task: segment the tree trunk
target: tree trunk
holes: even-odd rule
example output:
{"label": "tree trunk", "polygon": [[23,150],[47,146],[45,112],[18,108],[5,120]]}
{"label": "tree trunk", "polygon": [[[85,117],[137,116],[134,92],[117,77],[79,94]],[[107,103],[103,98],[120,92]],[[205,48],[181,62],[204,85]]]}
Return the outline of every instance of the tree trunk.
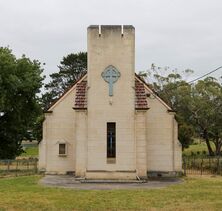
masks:
{"label": "tree trunk", "polygon": [[203,133],[203,137],[206,142],[208,150],[210,156],[214,156],[214,153],[210,144],[209,138],[208,137],[208,133],[206,129],[204,129]]}
{"label": "tree trunk", "polygon": [[211,146],[208,138],[205,139],[207,145],[208,151],[210,156],[214,156],[214,153]]}
{"label": "tree trunk", "polygon": [[182,153],[184,151],[185,147],[184,148],[183,144],[181,144],[182,148]]}
{"label": "tree trunk", "polygon": [[215,148],[215,154],[218,156],[220,156],[221,152],[222,142],[218,139],[214,142]]}

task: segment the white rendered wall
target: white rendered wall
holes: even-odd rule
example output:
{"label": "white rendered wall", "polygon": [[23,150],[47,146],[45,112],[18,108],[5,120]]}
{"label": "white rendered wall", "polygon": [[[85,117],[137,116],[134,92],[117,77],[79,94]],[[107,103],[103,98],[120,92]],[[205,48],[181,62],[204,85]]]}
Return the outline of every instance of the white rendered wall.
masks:
{"label": "white rendered wall", "polygon": [[[87,170],[123,171],[131,171],[136,169],[135,135],[134,115],[135,107],[134,99],[135,97],[135,92],[133,88],[135,83],[134,69],[135,65],[135,35],[133,27],[125,27],[123,37],[121,34],[121,27],[106,26],[101,28],[101,36],[99,36],[99,27],[88,27],[88,87],[89,85],[88,94],[88,147]],[[107,122],[116,122],[116,164],[107,164],[106,146],[107,142],[106,132]],[[109,64],[115,66],[121,74],[121,76],[118,81],[114,84],[113,97],[109,97],[109,86],[100,75]]]}
{"label": "white rendered wall", "polygon": [[135,113],[136,135],[136,163],[137,175],[142,178],[147,176],[147,137],[146,130],[147,128],[146,123],[147,121],[146,116],[146,112],[148,111],[136,111]]}
{"label": "white rendered wall", "polygon": [[181,147],[177,138],[177,124],[174,118],[174,114],[168,111],[168,109],[156,98],[152,97],[148,99],[148,105],[150,108],[147,113],[147,167],[148,171],[181,171]]}
{"label": "white rendered wall", "polygon": [[[40,157],[39,164],[39,169],[45,168],[47,173],[65,173],[68,171],[75,171],[75,151],[74,149],[75,145],[74,136],[75,138],[74,129],[74,125],[75,113],[73,109],[75,96],[75,91],[73,90],[65,96],[51,109],[52,113],[45,113],[45,119],[43,129],[43,138],[42,142],[39,146],[39,153]],[[63,157],[59,156],[59,143],[67,143],[67,156]]]}

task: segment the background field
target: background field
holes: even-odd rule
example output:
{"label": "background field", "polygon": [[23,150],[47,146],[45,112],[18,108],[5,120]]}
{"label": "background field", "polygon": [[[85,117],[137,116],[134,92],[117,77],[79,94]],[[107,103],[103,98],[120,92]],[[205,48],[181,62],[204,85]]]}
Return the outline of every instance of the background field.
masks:
{"label": "background field", "polygon": [[[208,151],[206,143],[202,142],[200,143],[198,143],[190,145],[189,148],[184,149],[183,154],[184,155],[188,156],[192,155],[192,153],[196,155],[199,154],[201,155],[205,153],[208,154]],[[215,150],[215,148],[213,144],[211,142],[212,149]]]}
{"label": "background field", "polygon": [[27,141],[23,141],[22,144],[24,152],[18,157],[38,157],[39,150],[38,149],[38,145],[36,141],[31,142]]}
{"label": "background field", "polygon": [[25,149],[25,152],[22,153],[21,156],[28,157],[38,157],[38,147],[36,146],[34,147],[30,147]]}

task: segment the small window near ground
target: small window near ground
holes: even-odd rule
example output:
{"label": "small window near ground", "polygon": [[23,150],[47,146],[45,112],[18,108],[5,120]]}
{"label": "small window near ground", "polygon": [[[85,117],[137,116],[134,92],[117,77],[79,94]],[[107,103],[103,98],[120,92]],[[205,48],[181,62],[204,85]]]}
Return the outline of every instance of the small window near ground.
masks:
{"label": "small window near ground", "polygon": [[66,149],[66,144],[59,144],[59,155],[61,156],[65,156],[67,154]]}

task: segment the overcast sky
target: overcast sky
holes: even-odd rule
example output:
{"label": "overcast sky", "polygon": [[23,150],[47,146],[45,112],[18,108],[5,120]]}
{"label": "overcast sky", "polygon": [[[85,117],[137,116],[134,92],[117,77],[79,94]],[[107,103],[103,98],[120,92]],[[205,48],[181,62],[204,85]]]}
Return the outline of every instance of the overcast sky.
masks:
{"label": "overcast sky", "polygon": [[[94,24],[98,25],[107,24],[120,24],[134,25],[136,32],[136,70],[146,70],[154,63],[159,66],[167,66],[181,70],[189,68],[195,71],[194,78],[222,65],[222,0],[109,0],[5,0],[0,0],[0,46],[8,46],[12,49],[14,54],[19,57],[24,54],[32,59],[37,59],[42,62],[46,62],[44,75],[47,75],[58,70],[57,66],[61,60],[63,56],[73,52],[86,51],[86,30],[89,25]],[[222,74],[222,69],[213,75],[218,76]]]}

